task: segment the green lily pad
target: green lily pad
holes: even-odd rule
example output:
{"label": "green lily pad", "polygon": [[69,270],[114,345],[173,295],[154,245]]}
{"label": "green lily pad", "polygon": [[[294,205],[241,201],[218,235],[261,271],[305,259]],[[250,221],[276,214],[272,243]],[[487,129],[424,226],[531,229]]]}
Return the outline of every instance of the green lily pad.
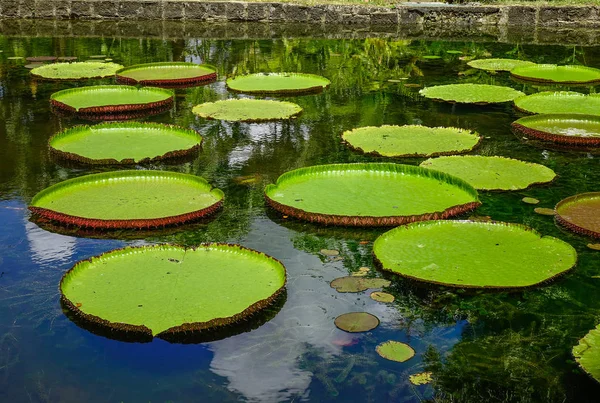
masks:
{"label": "green lily pad", "polygon": [[420,57],[420,58],[426,60],[437,60],[442,58],[441,56],[437,55],[425,55]]}
{"label": "green lily pad", "polygon": [[124,67],[118,64],[112,63],[84,62],[77,62],[75,63],[56,63],[43,65],[32,69],[30,73],[37,78],[52,80],[77,80],[97,78],[102,78],[114,76],[116,71]]}
{"label": "green lily pad", "polygon": [[17,56],[13,56],[11,57],[6,58],[9,60],[23,60],[24,58],[25,57]]}
{"label": "green lily pad", "polygon": [[556,176],[554,171],[542,165],[498,156],[450,156],[426,160],[419,166],[436,170],[461,178],[479,190],[516,190],[525,189],[532,185],[551,182]]}
{"label": "green lily pad", "polygon": [[364,291],[368,289],[386,287],[390,285],[390,281],[388,280],[377,278],[366,278],[358,276],[348,276],[335,279],[330,283],[330,286],[340,293],[356,293]]}
{"label": "green lily pad", "polygon": [[192,221],[212,214],[220,208],[224,195],[219,189],[215,189],[201,177],[173,172],[132,170],[111,172],[88,175],[61,182],[43,190],[34,197],[29,208],[35,214],[43,218],[59,222],[64,225],[72,225],[97,229],[126,228],[152,228]]}
{"label": "green lily pad", "polygon": [[571,230],[579,234],[593,237],[600,238],[600,192],[590,192],[575,195],[562,200],[555,207],[557,221],[562,225]]}
{"label": "green lily pad", "polygon": [[379,325],[379,319],[375,316],[371,314],[364,312],[353,312],[341,315],[336,318],[334,322],[336,327],[347,332],[353,333],[370,331],[375,328]]}
{"label": "green lily pad", "polygon": [[432,380],[432,372],[420,372],[422,373],[413,374],[409,376],[409,381],[414,385],[422,385],[430,383]]}
{"label": "green lily pad", "polygon": [[414,357],[415,353],[414,349],[408,345],[404,343],[396,341],[388,341],[378,345],[376,348],[377,353],[382,357],[389,360],[399,362],[404,362]]}
{"label": "green lily pad", "polygon": [[600,146],[600,116],[588,115],[560,114],[543,114],[523,117],[512,123],[512,129],[516,132],[520,133],[528,137],[569,146],[589,146],[596,147]]}
{"label": "green lily pad", "polygon": [[379,127],[363,127],[344,132],[342,136],[343,141],[353,149],[368,154],[389,157],[426,157],[462,153],[470,151],[479,144],[481,137],[476,133],[464,129],[440,127],[434,128],[417,125],[393,126],[384,125]]}
{"label": "green lily pad", "polygon": [[455,103],[486,104],[509,102],[525,94],[521,92],[508,87],[480,84],[451,84],[449,85],[444,85],[429,87],[420,90],[420,94],[427,98]]}
{"label": "green lily pad", "polygon": [[288,119],[298,115],[302,112],[302,108],[295,103],[269,100],[245,99],[230,99],[220,101],[204,103],[196,106],[191,111],[201,117],[209,119],[215,119],[231,121],[250,122],[260,122],[264,121]]}
{"label": "green lily pad", "polygon": [[554,210],[550,208],[548,208],[538,207],[534,209],[534,212],[541,215],[553,216],[554,214]]}
{"label": "green lily pad", "polygon": [[204,244],[192,249],[171,245],[132,247],[111,251],[78,263],[63,276],[60,285],[62,300],[72,312],[92,323],[119,332],[126,332],[147,336],[166,336],[193,331],[203,331],[238,322],[271,304],[282,291],[286,281],[285,268],[280,262],[262,253],[236,245],[214,244]]}
{"label": "green lily pad", "polygon": [[590,67],[570,65],[564,66],[559,66],[551,64],[536,64],[538,65],[516,67],[510,71],[511,76],[523,80],[547,83],[570,84],[588,84],[600,82],[600,70]]}
{"label": "green lily pad", "polygon": [[390,226],[421,220],[450,217],[476,208],[479,204],[476,190],[462,180],[437,171],[406,165],[382,163],[365,163],[361,164],[336,164],[307,167],[288,172],[280,176],[275,184],[268,185],[265,189],[265,199],[271,207],[285,215],[313,222],[329,225],[362,226]]}
{"label": "green lily pad", "polygon": [[49,147],[60,157],[88,164],[129,164],[158,161],[163,159],[181,157],[192,154],[200,148],[202,138],[196,131],[180,127],[155,123],[121,122],[117,123],[105,123],[93,126],[77,126],[61,132],[49,139]]}
{"label": "green lily pad", "polygon": [[326,249],[321,249],[320,252],[322,255],[330,257],[339,256],[340,252],[338,250]]}
{"label": "green lily pad", "polygon": [[514,100],[514,104],[517,109],[521,111],[533,114],[573,114],[600,115],[600,97],[591,95],[586,95],[578,92],[562,91],[552,92],[551,90],[521,97]]}
{"label": "green lily pad", "polygon": [[168,109],[173,105],[173,92],[165,89],[155,88],[138,88],[130,86],[107,85],[105,86],[92,86],[68,89],[53,93],[50,97],[51,106],[58,110],[77,114],[77,116],[116,114]]}
{"label": "green lily pad", "polygon": [[430,221],[398,227],[381,235],[374,243],[373,250],[376,261],[383,269],[414,280],[462,288],[504,288],[513,289],[533,286],[547,281],[568,271],[576,264],[577,254],[572,246],[556,238],[541,235],[532,229],[521,225],[498,222],[447,221]]}
{"label": "green lily pad", "polygon": [[143,85],[163,87],[182,87],[194,85],[215,80],[217,76],[216,69],[212,66],[183,62],[163,62],[157,63],[140,64],[126,67],[116,72],[116,78],[118,83],[132,85]]}
{"label": "green lily pad", "polygon": [[600,381],[600,325],[598,325],[591,330],[581,339],[579,341],[578,345],[574,346],[572,350],[572,353],[580,367],[588,374],[597,381]]}
{"label": "green lily pad", "polygon": [[312,93],[321,91],[330,85],[330,81],[324,77],[312,74],[298,73],[258,73],[254,74],[242,75],[228,78],[226,82],[228,89],[237,92],[256,94],[291,94]]}
{"label": "green lily pad", "polygon": [[385,292],[375,291],[377,292],[373,292],[370,294],[370,298],[378,302],[386,303],[390,303],[394,301],[395,297],[391,294]]}
{"label": "green lily pad", "polygon": [[590,243],[586,245],[589,249],[593,250],[600,251],[600,243],[594,243],[596,244]]}
{"label": "green lily pad", "polygon": [[533,62],[513,59],[493,58],[491,59],[481,59],[473,60],[467,63],[471,67],[478,69],[492,71],[510,71],[516,67],[529,66],[536,65]]}
{"label": "green lily pad", "polygon": [[458,50],[446,50],[446,53],[450,54],[459,55],[463,54],[463,52]]}

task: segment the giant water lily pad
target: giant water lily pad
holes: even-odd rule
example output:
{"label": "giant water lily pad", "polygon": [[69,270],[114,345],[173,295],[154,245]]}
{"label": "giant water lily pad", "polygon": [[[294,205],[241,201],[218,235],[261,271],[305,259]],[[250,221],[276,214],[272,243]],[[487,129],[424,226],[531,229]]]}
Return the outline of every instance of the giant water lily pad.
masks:
{"label": "giant water lily pad", "polygon": [[114,76],[116,71],[124,67],[120,64],[99,62],[78,62],[76,63],[60,63],[48,64],[32,69],[30,73],[37,78],[52,80],[78,80],[96,78],[102,78]]}
{"label": "giant water lily pad", "polygon": [[378,345],[376,348],[377,353],[382,357],[389,360],[399,362],[405,362],[414,357],[415,353],[414,349],[408,345],[404,343],[396,341],[388,341]]}
{"label": "giant water lily pad", "polygon": [[307,167],[288,172],[280,176],[275,184],[268,185],[265,189],[265,195],[268,205],[286,215],[309,221],[327,225],[364,226],[392,226],[414,221],[450,217],[476,208],[479,204],[476,190],[462,180],[443,173],[414,166],[382,163],[366,163],[362,164],[336,164]]}
{"label": "giant water lily pad", "polygon": [[543,165],[497,156],[449,156],[425,160],[420,166],[444,172],[464,180],[479,190],[514,190],[525,189],[532,185],[551,182],[556,176],[553,170]]}
{"label": "giant water lily pad", "polygon": [[61,182],[43,190],[34,197],[29,207],[33,213],[43,218],[53,220],[63,224],[100,229],[123,228],[152,228],[192,221],[213,214],[222,204],[223,194],[219,189],[215,189],[201,177],[173,172],[136,170],[138,171],[119,171],[88,175]]}
{"label": "giant water lily pad", "polygon": [[429,87],[420,90],[420,94],[428,98],[455,103],[486,104],[509,102],[525,94],[520,91],[516,90],[509,87],[480,84],[452,84],[448,85],[444,85]]}
{"label": "giant water lily pad", "polygon": [[68,308],[91,323],[122,333],[126,332],[146,336],[171,336],[192,331],[203,331],[239,322],[272,303],[283,290],[286,280],[285,268],[280,262],[262,253],[236,245],[216,244],[204,244],[192,249],[171,245],[132,247],[111,251],[99,256],[78,263],[63,276],[60,285],[62,299]]}
{"label": "giant water lily pad", "polygon": [[513,289],[533,286],[549,280],[566,272],[576,265],[577,255],[572,246],[556,238],[541,235],[533,230],[521,225],[497,222],[448,221],[431,221],[422,223],[415,223],[396,228],[381,235],[375,242],[373,248],[376,261],[383,269],[414,280],[462,288],[506,288]]}
{"label": "giant water lily pad", "polygon": [[591,330],[581,339],[579,341],[578,345],[574,346],[572,350],[572,353],[580,367],[588,374],[597,381],[600,381],[600,325],[598,325]]}
{"label": "giant water lily pad", "polygon": [[365,332],[371,330],[375,328],[379,325],[379,319],[375,316],[371,314],[364,312],[352,312],[341,315],[336,318],[334,322],[337,327],[342,330],[353,333],[361,332]]}
{"label": "giant water lily pad", "polygon": [[49,141],[49,145],[52,151],[62,158],[89,164],[129,164],[151,162],[169,158],[176,158],[191,155],[200,148],[202,138],[196,131],[180,127],[155,123],[121,122],[119,123],[104,123],[93,126],[78,126],[68,129],[53,136]]}
{"label": "giant water lily pad", "polygon": [[600,115],[600,97],[576,92],[564,91],[546,91],[522,97],[515,99],[514,104],[517,109],[521,111],[533,114],[577,114]]}
{"label": "giant water lily pad", "polygon": [[516,67],[510,71],[511,76],[523,80],[547,83],[570,84],[587,84],[600,82],[600,70],[590,67],[569,65],[565,66],[559,66],[551,64],[536,64],[538,65]]}
{"label": "giant water lily pad", "polygon": [[51,106],[59,111],[76,114],[81,117],[92,117],[100,115],[123,114],[168,110],[173,104],[173,92],[168,90],[157,88],[138,88],[130,86],[123,86],[107,85],[105,86],[92,86],[68,89],[53,93],[50,97]]}
{"label": "giant water lily pad", "polygon": [[347,276],[339,278],[333,280],[330,284],[331,287],[336,289],[336,291],[343,293],[349,292],[350,293],[357,293],[372,288],[377,288],[386,287],[390,285],[390,281],[385,279],[377,278],[366,278],[358,276]]}
{"label": "giant water lily pad", "polygon": [[229,121],[256,122],[287,119],[296,116],[302,112],[302,108],[295,103],[269,100],[245,99],[230,99],[213,102],[204,103],[194,107],[192,111],[201,117],[209,119],[216,119]]}
{"label": "giant water lily pad", "polygon": [[178,87],[195,85],[215,80],[217,76],[216,69],[212,66],[183,62],[164,62],[160,63],[153,63],[134,65],[123,68],[116,72],[118,83],[132,85],[143,85],[165,87]]}
{"label": "giant water lily pad", "polygon": [[558,114],[549,114],[547,115],[537,115],[524,117],[512,123],[513,130],[528,137],[569,146],[588,146],[595,147],[600,146],[600,116],[588,115]]}
{"label": "giant water lily pad", "polygon": [[555,206],[556,218],[559,223],[569,229],[580,234],[600,238],[600,192],[590,192],[575,195],[562,200]]}
{"label": "giant water lily pad", "polygon": [[467,63],[471,67],[478,69],[486,70],[491,71],[509,71],[517,67],[536,65],[533,62],[513,59],[492,58],[490,59],[481,59],[473,60]]}
{"label": "giant water lily pad", "polygon": [[255,74],[242,75],[228,78],[226,82],[228,89],[238,92],[256,94],[295,94],[319,92],[330,85],[330,81],[324,77],[312,74],[298,73],[259,73]]}
{"label": "giant water lily pad", "polygon": [[364,153],[389,157],[421,157],[454,154],[468,152],[479,144],[481,137],[476,133],[464,129],[440,127],[433,128],[417,125],[393,126],[384,125],[379,127],[363,127],[344,132],[341,137],[351,148]]}

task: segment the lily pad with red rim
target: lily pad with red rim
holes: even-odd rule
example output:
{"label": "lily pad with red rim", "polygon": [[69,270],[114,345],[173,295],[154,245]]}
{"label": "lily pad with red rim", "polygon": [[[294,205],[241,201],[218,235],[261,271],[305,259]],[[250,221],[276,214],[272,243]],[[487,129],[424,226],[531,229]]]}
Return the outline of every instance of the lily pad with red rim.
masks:
{"label": "lily pad with red rim", "polygon": [[227,79],[226,83],[229,90],[236,92],[255,94],[298,94],[319,92],[326,88],[330,85],[330,81],[326,78],[318,75],[302,73],[293,73],[285,72],[283,73],[260,73],[235,76]]}
{"label": "lily pad with red rim", "polygon": [[534,286],[550,280],[565,273],[575,266],[577,259],[577,253],[571,245],[559,239],[541,235],[533,229],[521,225],[499,222],[448,221],[430,221],[398,227],[383,234],[374,243],[373,250],[376,262],[380,268],[413,280],[459,288],[516,289]]}
{"label": "lily pad with red rim", "polygon": [[581,146],[600,147],[600,116],[572,114],[539,114],[541,115],[527,116],[519,119],[511,124],[513,131],[531,138],[537,139],[563,145],[579,147]]}
{"label": "lily pad with red rim", "polygon": [[511,76],[521,80],[553,84],[590,84],[600,82],[600,70],[595,68],[573,65],[560,66],[552,64],[535,64],[537,65],[515,67],[510,72]]}
{"label": "lily pad with red rim", "polygon": [[307,221],[328,225],[357,226],[394,226],[416,221],[451,217],[474,209],[480,205],[476,190],[462,180],[443,173],[409,165],[382,163],[364,163],[360,164],[336,164],[313,166],[290,171],[280,176],[275,184],[268,185],[265,189],[265,197],[268,205],[283,214]]}
{"label": "lily pad with red rim", "polygon": [[353,333],[362,332],[366,332],[371,330],[375,328],[379,325],[379,319],[375,316],[371,314],[364,312],[353,312],[349,313],[343,314],[336,318],[334,322],[336,327],[347,332]]}
{"label": "lily pad with red rim", "polygon": [[61,182],[41,191],[32,199],[29,208],[34,214],[42,218],[58,222],[64,225],[92,228],[98,230],[155,228],[193,221],[213,214],[221,207],[224,195],[222,191],[213,187],[202,177],[173,172],[140,170],[134,171],[119,171],[88,175]]}
{"label": "lily pad with red rim", "polygon": [[297,104],[289,102],[269,100],[245,99],[230,99],[213,102],[209,102],[197,105],[191,111],[202,118],[211,119],[245,122],[259,122],[288,119],[297,116],[302,112],[302,108]]}
{"label": "lily pad with red rim", "polygon": [[555,207],[555,217],[558,223],[567,228],[579,234],[593,237],[600,238],[600,192],[590,192],[575,195],[562,200]]}
{"label": "lily pad with red rim", "polygon": [[428,87],[418,91],[421,95],[427,98],[454,103],[461,103],[485,105],[489,104],[509,102],[524,95],[524,93],[509,87],[483,84],[451,84],[449,85],[443,85]]}
{"label": "lily pad with red rim", "polygon": [[60,284],[62,301],[67,308],[91,324],[119,333],[127,333],[145,339],[156,336],[172,340],[179,335],[186,337],[188,332],[207,332],[225,326],[237,324],[270,305],[284,289],[286,278],[285,268],[279,261],[262,253],[236,245],[218,244],[203,244],[191,249],[173,245],[160,245],[126,248],[112,251],[80,262],[64,274]]}
{"label": "lily pad with red rim", "polygon": [[118,83],[130,85],[142,85],[172,88],[191,86],[210,82],[216,80],[217,76],[216,70],[213,66],[182,62],[162,62],[156,63],[140,64],[126,67],[121,69],[116,72],[116,78]]}
{"label": "lily pad with red rim", "polygon": [[464,129],[448,127],[429,127],[418,125],[411,125],[397,126],[386,125],[377,127],[363,127],[344,132],[341,139],[353,149],[363,153],[388,157],[426,157],[464,153],[470,151],[478,145],[481,139],[477,133]]}
{"label": "lily pad with red rim", "polygon": [[76,126],[59,133],[50,138],[49,143],[50,148],[58,157],[87,164],[127,164],[144,163],[192,155],[198,151],[202,142],[202,137],[196,131],[176,126],[154,123],[120,122],[118,123],[103,123],[93,126]]}

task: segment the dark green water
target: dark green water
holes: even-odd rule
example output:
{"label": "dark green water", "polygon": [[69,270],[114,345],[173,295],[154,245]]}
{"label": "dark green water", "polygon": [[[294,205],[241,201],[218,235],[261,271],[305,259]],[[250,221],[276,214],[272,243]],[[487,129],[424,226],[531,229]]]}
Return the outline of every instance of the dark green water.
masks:
{"label": "dark green water", "polygon": [[[597,401],[600,389],[577,368],[570,355],[571,347],[600,321],[600,272],[599,253],[585,248],[589,240],[559,230],[550,217],[534,214],[532,206],[520,202],[524,196],[538,197],[545,208],[574,193],[600,190],[598,156],[550,150],[523,143],[508,130],[518,116],[510,105],[483,107],[456,106],[424,100],[412,85],[470,82],[506,85],[531,93],[539,88],[512,82],[505,73],[491,74],[470,69],[451,49],[475,56],[516,57],[544,63],[578,63],[600,68],[600,47],[524,46],[449,42],[397,41],[389,39],[345,40],[268,40],[262,41],[185,39],[172,41],[110,38],[0,38],[0,299],[0,402],[107,402],[344,401],[530,402]],[[265,209],[261,189],[287,170],[322,163],[381,160],[352,153],[339,143],[342,131],[356,127],[382,124],[418,124],[470,128],[486,137],[474,154],[507,156],[547,165],[560,175],[552,185],[511,193],[481,193],[483,205],[475,214],[503,221],[522,223],[571,243],[580,255],[575,271],[543,287],[519,293],[466,293],[454,290],[418,288],[392,276],[395,301],[391,306],[374,302],[365,294],[338,294],[328,282],[364,266],[372,267],[371,243],[383,230],[323,228],[283,218]],[[175,109],[149,120],[193,127],[204,135],[204,148],[198,159],[179,166],[157,165],[151,167],[201,175],[226,193],[225,209],[212,221],[134,239],[133,233],[115,233],[115,239],[96,239],[52,232],[31,223],[26,206],[36,192],[65,179],[103,170],[60,166],[48,156],[47,139],[61,129],[86,122],[60,119],[50,113],[48,99],[52,92],[80,84],[33,83],[21,61],[7,60],[10,56],[50,55],[81,57],[103,54],[122,64],[171,60],[205,62],[218,66],[221,77],[233,72],[298,71],[322,74],[333,82],[323,94],[288,98],[305,108],[300,118],[291,122],[263,124],[233,124],[197,119],[190,111],[195,104],[230,97],[222,80],[207,86],[178,91]],[[80,328],[62,313],[57,289],[60,276],[77,261],[130,243],[173,242],[190,245],[208,241],[236,242],[274,256],[286,265],[289,277],[285,302],[267,312],[272,319],[259,328],[210,343],[173,344],[160,340],[142,344],[112,340]],[[337,330],[332,322],[339,314],[361,310],[378,315],[382,324],[370,333],[353,335]],[[375,354],[375,345],[390,339],[409,342],[417,356],[403,364],[386,361]],[[434,382],[427,386],[411,386],[408,375],[426,370],[433,372]],[[341,261],[318,254],[324,248],[340,250]],[[441,55],[441,60],[420,60],[423,55]],[[255,183],[243,184],[240,177],[256,178]],[[422,160],[410,159],[406,163],[417,164]]]}

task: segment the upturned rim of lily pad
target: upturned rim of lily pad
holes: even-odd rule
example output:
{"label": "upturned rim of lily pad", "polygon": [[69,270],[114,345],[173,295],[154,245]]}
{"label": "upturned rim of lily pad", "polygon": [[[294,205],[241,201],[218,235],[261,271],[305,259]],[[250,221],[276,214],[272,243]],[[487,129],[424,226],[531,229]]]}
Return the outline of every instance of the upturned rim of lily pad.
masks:
{"label": "upturned rim of lily pad", "polygon": [[584,146],[600,147],[600,131],[596,137],[590,137],[553,133],[549,131],[536,128],[533,123],[541,121],[549,122],[554,120],[577,121],[593,121],[598,122],[600,128],[600,116],[595,115],[573,114],[538,114],[530,116],[525,116],[511,123],[511,127],[514,132],[524,135],[527,137],[562,145],[578,147]]}
{"label": "upturned rim of lily pad", "polygon": [[[70,115],[74,115],[83,118],[101,119],[105,116],[116,115],[121,115],[126,116],[130,114],[135,116],[136,114],[145,113],[161,112],[171,108],[174,101],[174,93],[170,90],[153,87],[147,87],[139,88],[131,86],[121,85],[101,85],[97,86],[90,86],[61,90],[50,95],[50,102],[52,109]],[[64,102],[60,101],[60,97],[76,94],[84,94],[89,93],[88,97],[93,97],[94,93],[104,91],[132,91],[153,93],[163,98],[157,101],[137,103],[101,105],[77,108]]]}
{"label": "upturned rim of lily pad", "polygon": [[[127,85],[134,85],[153,86],[165,88],[183,88],[215,81],[217,78],[217,71],[214,66],[207,64],[199,64],[187,62],[157,62],[153,63],[137,64],[119,69],[116,73],[116,79],[117,83]],[[169,68],[179,68],[184,67],[191,68],[195,68],[199,70],[209,70],[208,73],[204,71],[196,76],[183,78],[167,78],[145,79],[139,80],[135,78],[127,76],[127,73],[137,70],[151,70]]]}
{"label": "upturned rim of lily pad", "polygon": [[[275,258],[262,252],[236,244],[222,243],[202,243],[193,247],[187,247],[171,244],[166,244],[135,246],[128,246],[106,252],[78,262],[62,276],[59,285],[61,300],[65,307],[85,323],[93,326],[107,329],[119,336],[124,336],[129,340],[139,340],[148,341],[156,337],[176,342],[180,338],[188,338],[190,333],[205,333],[214,331],[224,327],[235,325],[247,320],[258,312],[273,304],[285,289],[287,278],[286,269],[282,262]],[[214,251],[223,251],[229,254],[234,258],[238,254],[252,255],[264,260],[270,266],[277,268],[282,279],[281,284],[269,297],[258,300],[236,314],[225,317],[216,317],[207,321],[199,322],[189,322],[174,326],[155,334],[145,325],[140,325],[118,322],[112,322],[90,313],[85,313],[85,307],[78,301],[72,301],[65,295],[64,288],[80,271],[100,262],[108,262],[116,256],[137,255],[141,253],[149,253],[167,249],[174,249],[193,252],[204,249]]]}
{"label": "upturned rim of lily pad", "polygon": [[[123,66],[116,63],[94,62],[62,62],[60,63],[44,64],[31,70],[30,73],[34,78],[49,81],[80,81],[92,79],[100,79],[114,76],[117,70],[123,68]],[[63,67],[73,68],[74,67],[81,67],[83,71],[85,67],[89,67],[92,66],[98,67],[101,66],[106,68],[107,72],[105,73],[96,72],[90,75],[83,73],[76,76],[62,77],[53,77],[48,75],[45,71],[52,69],[60,69]]]}
{"label": "upturned rim of lily pad", "polygon": [[[431,157],[451,155],[467,153],[473,150],[479,146],[483,138],[477,132],[467,129],[451,127],[431,127],[420,125],[384,125],[380,126],[370,126],[360,127],[345,131],[341,135],[343,143],[353,150],[365,154],[380,157],[396,158],[411,157]],[[378,133],[376,131],[390,129],[407,130],[414,129],[418,130],[423,129],[428,129],[432,132],[437,132],[441,133],[454,131],[456,135],[456,142],[458,147],[459,140],[458,135],[470,136],[473,143],[472,145],[465,145],[462,149],[443,150],[431,152],[420,152],[396,154],[393,155],[381,154],[385,151],[381,148],[367,151],[359,146],[352,143],[352,136],[362,132]],[[435,141],[432,138],[432,143]]]}
{"label": "upturned rim of lily pad", "polygon": [[[589,84],[600,83],[600,70],[595,68],[585,66],[571,65],[541,64],[536,64],[529,66],[520,66],[510,70],[511,77],[524,81],[551,84]],[[560,70],[570,72],[584,71],[594,73],[596,77],[585,80],[579,80],[575,78],[563,79],[556,79],[541,77],[536,77],[535,73],[550,71],[558,71]]]}
{"label": "upturned rim of lily pad", "polygon": [[[522,104],[534,99],[541,98],[548,98],[550,99],[555,98],[557,99],[564,98],[560,100],[563,104],[565,99],[596,99],[600,107],[600,96],[593,94],[587,95],[579,92],[571,91],[543,91],[536,93],[522,96],[517,98],[513,101],[513,105],[516,110],[525,114],[531,115],[534,114],[561,114],[584,115],[589,115],[589,113],[581,112],[574,112],[554,111],[542,110],[536,110],[528,109]],[[598,114],[600,116],[600,110]]]}
{"label": "upturned rim of lily pad", "polygon": [[[456,84],[440,85],[423,88],[418,92],[424,97],[438,101],[443,101],[451,103],[464,104],[481,105],[496,104],[510,102],[526,94],[510,87],[494,85],[465,83],[466,84]],[[468,100],[463,96],[459,95],[466,89],[478,89],[489,93],[494,91],[499,92],[503,92],[503,96],[496,99],[484,97],[473,100]]]}
{"label": "upturned rim of lily pad", "polygon": [[[84,164],[97,165],[121,165],[144,164],[167,160],[179,160],[191,156],[196,155],[201,148],[203,139],[201,135],[194,130],[179,126],[174,125],[149,122],[107,122],[91,126],[87,125],[81,125],[66,129],[50,137],[48,144],[51,154],[57,158]],[[187,137],[197,142],[194,146],[186,149],[174,149],[167,151],[163,154],[152,157],[147,157],[137,160],[133,158],[126,158],[119,160],[112,158],[91,158],[75,153],[62,150],[55,144],[59,141],[70,137],[74,137],[87,133],[88,138],[99,131],[121,129],[125,131],[128,129],[147,130],[156,130],[169,131]],[[143,147],[142,143],[139,147]]]}
{"label": "upturned rim of lily pad", "polygon": [[[198,176],[168,171],[140,170],[122,170],[86,175],[63,181],[42,190],[33,197],[28,208],[35,218],[40,218],[59,223],[65,226],[74,226],[97,230],[134,229],[150,229],[186,223],[210,216],[215,213],[222,207],[224,194],[220,189],[212,187],[204,178]],[[45,198],[52,198],[54,194],[63,190],[85,184],[100,184],[126,179],[139,180],[160,178],[167,181],[176,181],[201,188],[203,192],[211,194],[216,201],[200,209],[186,212],[181,214],[154,218],[141,218],[134,215],[128,218],[110,218],[84,217],[53,210],[41,200]]]}
{"label": "upturned rim of lily pad", "polygon": [[[235,93],[240,93],[262,95],[297,95],[318,93],[329,87],[331,83],[329,79],[319,75],[306,73],[286,72],[279,73],[258,73],[238,75],[230,77],[226,80],[226,85],[228,90]],[[261,76],[290,77],[296,76],[308,79],[314,81],[314,83],[304,87],[275,89],[244,89],[239,83]]]}
{"label": "upturned rim of lily pad", "polygon": [[[600,238],[600,228],[588,227],[584,224],[574,221],[573,218],[569,217],[564,210],[570,206],[592,199],[598,199],[600,207],[600,192],[587,192],[574,195],[566,198],[558,202],[554,208],[555,214],[554,216],[557,223],[573,232],[577,234],[595,238]],[[600,208],[593,209],[596,216],[600,213]]]}
{"label": "upturned rim of lily pad", "polygon": [[[396,226],[413,222],[449,218],[475,209],[481,205],[477,191],[470,185],[461,179],[444,173],[415,166],[389,163],[363,163],[345,164],[341,163],[311,166],[288,171],[280,176],[274,184],[270,184],[265,187],[264,195],[267,205],[282,214],[302,220],[325,225],[360,227],[377,227]],[[457,187],[471,196],[472,201],[457,205],[450,206],[442,211],[434,211],[421,214],[411,215],[376,216],[363,215],[357,216],[321,213],[317,211],[308,211],[276,201],[273,197],[279,186],[298,177],[318,175],[327,172],[339,173],[349,171],[372,171],[398,173],[403,176],[410,175],[421,176],[428,180],[434,179]]]}

